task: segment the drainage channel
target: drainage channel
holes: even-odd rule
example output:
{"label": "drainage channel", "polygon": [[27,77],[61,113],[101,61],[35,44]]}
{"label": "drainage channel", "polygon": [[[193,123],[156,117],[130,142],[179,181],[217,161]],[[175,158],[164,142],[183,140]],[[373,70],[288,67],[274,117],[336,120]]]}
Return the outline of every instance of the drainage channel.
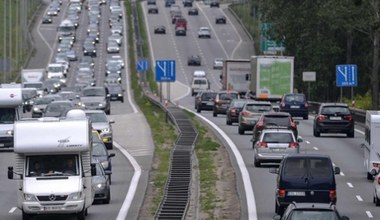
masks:
{"label": "drainage channel", "polygon": [[189,202],[192,173],[192,163],[191,159],[194,146],[197,137],[197,133],[191,121],[185,111],[176,107],[171,107],[166,110],[172,121],[176,126],[179,134],[173,148],[171,158],[171,164],[168,177],[165,188],[164,196],[156,213],[155,219],[160,220],[167,220],[176,219],[180,220],[185,219],[186,214]]}

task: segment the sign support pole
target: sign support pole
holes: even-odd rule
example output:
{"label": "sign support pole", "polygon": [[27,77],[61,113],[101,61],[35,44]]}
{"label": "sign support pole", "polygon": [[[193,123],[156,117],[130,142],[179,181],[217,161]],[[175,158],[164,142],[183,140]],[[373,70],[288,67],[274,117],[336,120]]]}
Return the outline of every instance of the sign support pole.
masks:
{"label": "sign support pole", "polygon": [[308,99],[310,102],[310,82],[308,82]]}
{"label": "sign support pole", "polygon": [[340,87],[340,102],[342,102],[342,87]]}
{"label": "sign support pole", "polygon": [[162,83],[160,80],[160,103],[162,103]]}

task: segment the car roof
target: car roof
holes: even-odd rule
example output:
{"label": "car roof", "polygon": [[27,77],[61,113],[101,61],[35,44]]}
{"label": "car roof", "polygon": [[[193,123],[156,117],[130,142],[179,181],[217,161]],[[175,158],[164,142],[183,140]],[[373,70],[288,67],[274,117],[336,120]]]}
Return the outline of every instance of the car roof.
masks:
{"label": "car roof", "polygon": [[102,110],[92,110],[87,109],[83,110],[85,113],[106,113]]}
{"label": "car roof", "polygon": [[262,116],[291,116],[290,113],[286,112],[266,112],[262,114],[264,115]]}
{"label": "car roof", "polygon": [[290,154],[285,157],[286,158],[326,158],[330,159],[330,156],[321,154],[313,153],[309,154]]}
{"label": "car roof", "polygon": [[299,203],[293,202],[292,205],[294,205],[294,209],[325,209],[334,210],[335,205],[331,203],[330,204],[328,203]]}
{"label": "car roof", "polygon": [[344,103],[322,103],[321,106],[335,106],[348,107],[348,105]]}
{"label": "car roof", "polygon": [[284,129],[284,128],[280,126],[281,127],[277,128],[263,129],[262,131],[263,135],[265,133],[289,133],[293,134],[293,131],[289,129]]}

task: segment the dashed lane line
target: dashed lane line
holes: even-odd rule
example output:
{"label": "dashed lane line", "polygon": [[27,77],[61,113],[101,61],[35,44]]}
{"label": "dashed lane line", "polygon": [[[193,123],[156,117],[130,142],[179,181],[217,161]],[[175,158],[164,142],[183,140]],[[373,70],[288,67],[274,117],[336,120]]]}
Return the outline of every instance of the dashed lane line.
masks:
{"label": "dashed lane line", "polygon": [[366,213],[368,217],[369,218],[373,218],[373,216],[371,212],[370,211],[366,211]]}
{"label": "dashed lane line", "polygon": [[362,197],[360,195],[356,195],[357,200],[361,202],[363,201]]}
{"label": "dashed lane line", "polygon": [[354,188],[355,187],[351,184],[353,183],[347,182],[348,187],[350,188]]}

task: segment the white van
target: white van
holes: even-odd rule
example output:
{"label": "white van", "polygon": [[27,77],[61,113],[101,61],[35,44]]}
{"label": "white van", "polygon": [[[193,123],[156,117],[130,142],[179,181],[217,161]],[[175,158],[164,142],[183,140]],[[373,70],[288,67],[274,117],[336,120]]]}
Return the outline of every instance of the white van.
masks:
{"label": "white van", "polygon": [[91,123],[85,116],[83,110],[76,109],[68,112],[66,119],[52,118],[43,118],[22,120],[15,122],[14,129],[14,137],[15,167],[8,167],[8,179],[14,179],[18,182],[15,184],[16,188],[18,207],[22,212],[23,220],[28,219],[33,215],[38,214],[77,214],[77,219],[83,220],[87,214],[87,209],[92,205],[94,198],[94,190],[92,187],[92,177],[96,172],[95,167],[91,162],[91,150],[92,146],[91,137]]}
{"label": "white van", "polygon": [[202,70],[195,70],[193,73],[193,77],[206,77],[206,72]]}
{"label": "white van", "polygon": [[203,90],[207,90],[210,89],[210,83],[207,78],[203,77],[194,77],[192,81],[191,87],[191,91],[192,95],[193,96],[199,92]]}
{"label": "white van", "polygon": [[374,169],[378,174],[380,166],[380,135],[379,137],[380,131],[380,111],[370,110],[366,111],[365,131],[364,142],[362,146],[364,150],[364,164],[367,171],[367,179],[371,180],[374,177],[371,173]]}

